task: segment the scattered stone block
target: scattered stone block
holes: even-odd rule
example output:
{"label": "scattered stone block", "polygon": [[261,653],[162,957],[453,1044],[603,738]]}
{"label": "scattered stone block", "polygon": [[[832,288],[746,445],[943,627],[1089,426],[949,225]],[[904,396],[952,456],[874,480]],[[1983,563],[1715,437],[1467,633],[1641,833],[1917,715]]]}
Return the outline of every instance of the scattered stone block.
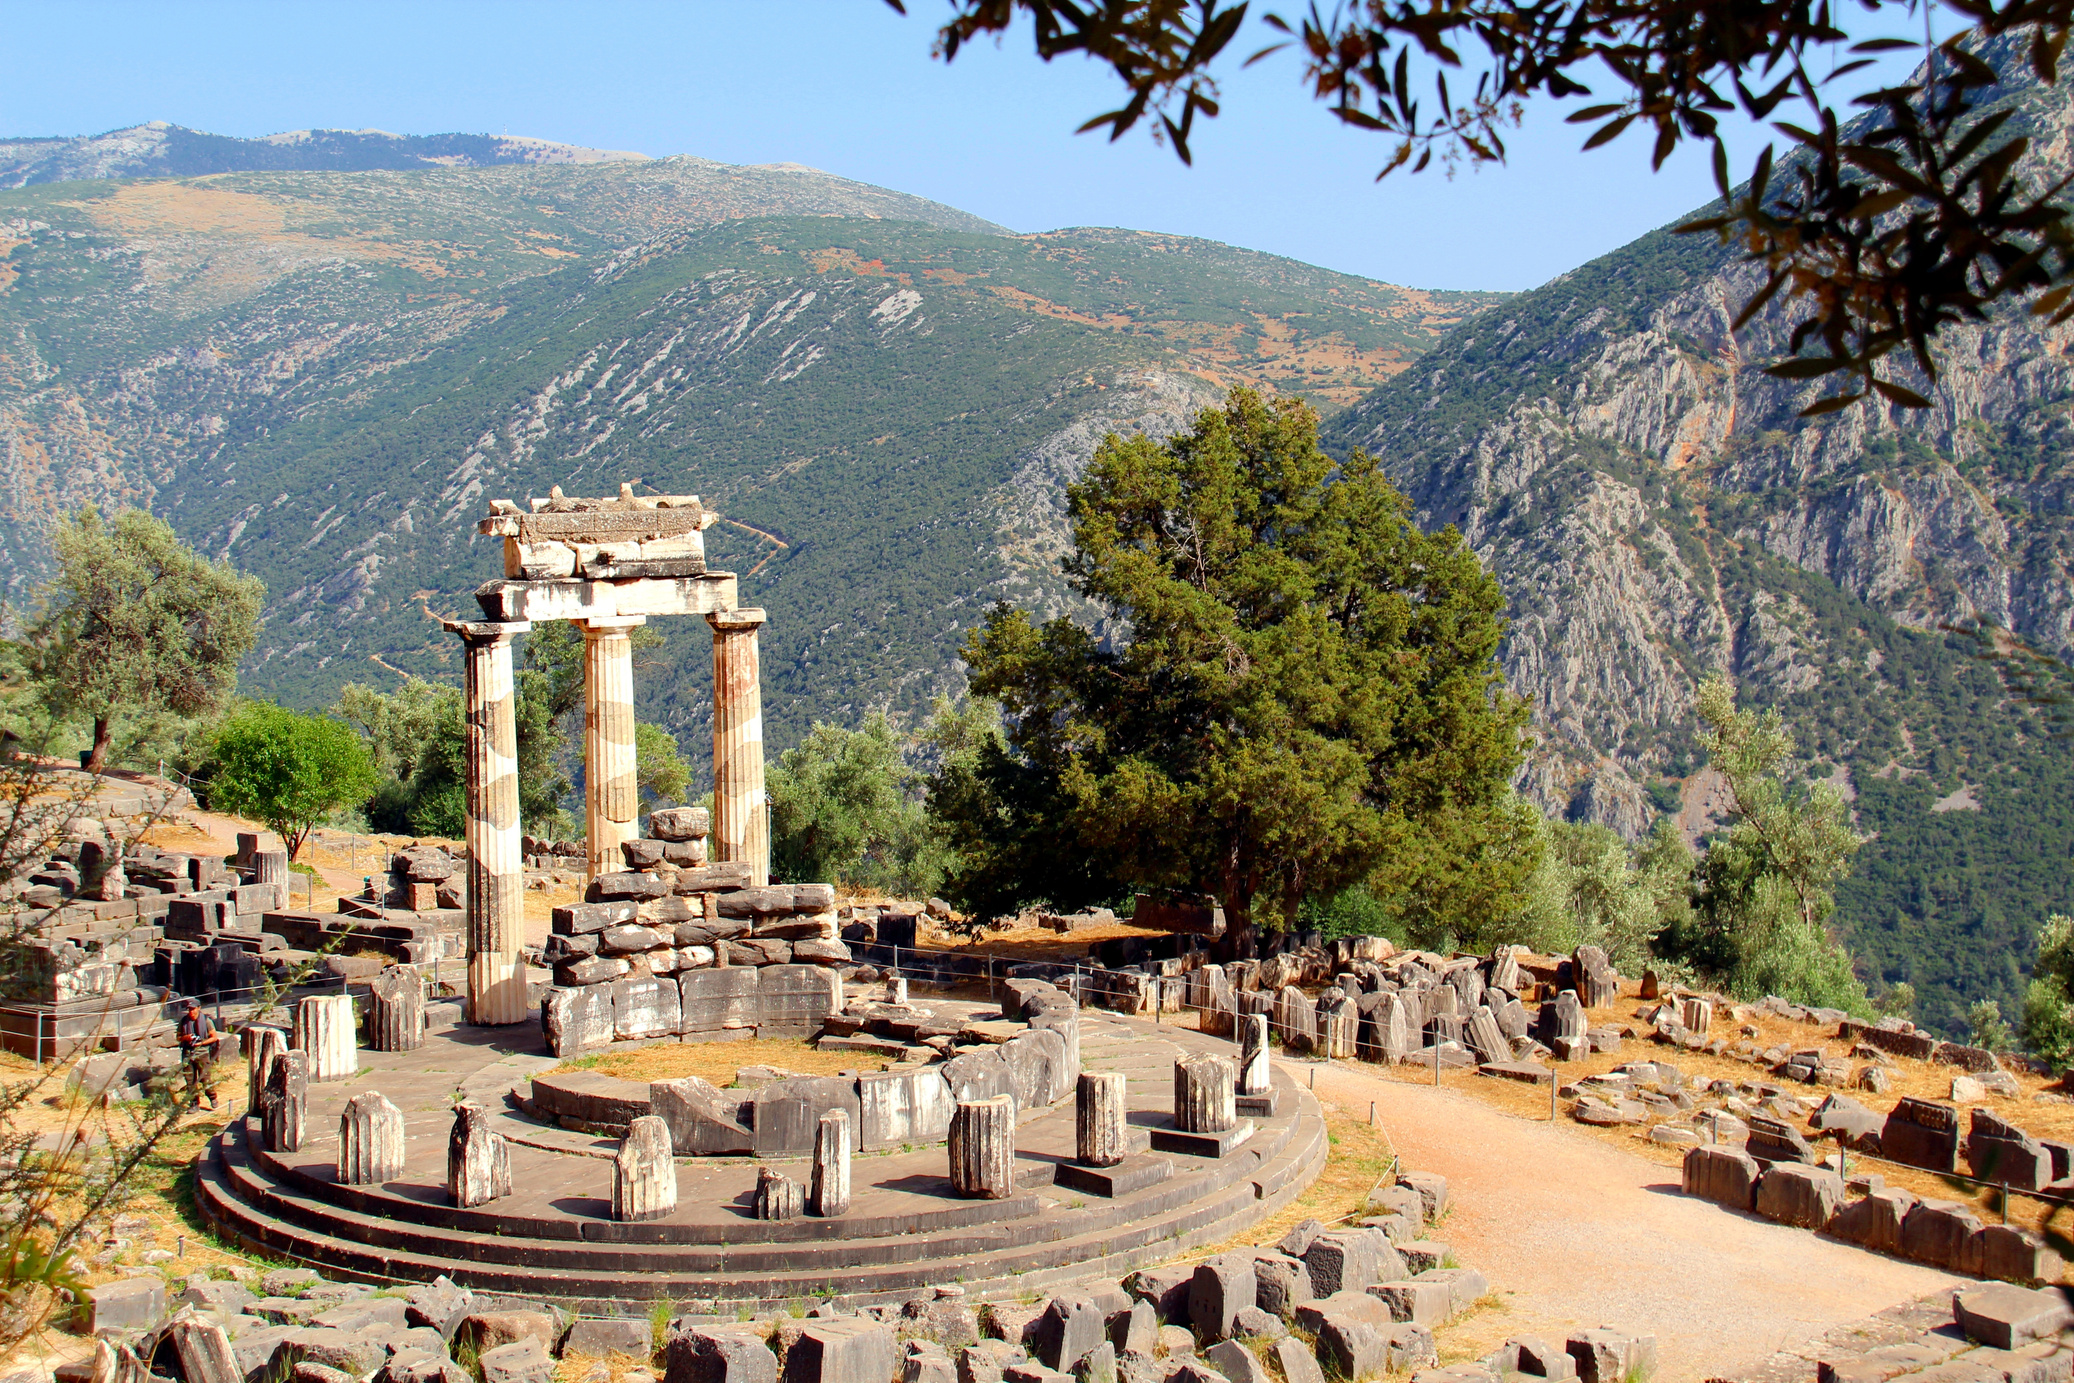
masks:
{"label": "scattered stone block", "polygon": [[1881,1155],[1896,1162],[1945,1173],[1955,1172],[1958,1147],[1958,1122],[1956,1109],[1906,1096],[1888,1114],[1880,1134]]}
{"label": "scattered stone block", "polygon": [[1451,1287],[1446,1283],[1412,1279],[1393,1283],[1372,1285],[1367,1291],[1385,1304],[1395,1320],[1413,1322],[1430,1327],[1441,1325],[1453,1314]]}
{"label": "scattered stone block", "polygon": [[754,1194],[754,1214],[758,1220],[774,1221],[794,1219],[804,1214],[806,1208],[805,1189],[801,1184],[769,1167],[759,1167],[757,1184]]}
{"label": "scattered stone block", "polygon": [[1489,1289],[1487,1280],[1482,1273],[1472,1268],[1456,1267],[1433,1269],[1411,1278],[1411,1282],[1443,1285],[1449,1290],[1451,1298],[1450,1315],[1457,1315],[1469,1310]]}
{"label": "scattered stone block", "polygon": [[777,1383],[778,1359],[750,1325],[693,1325],[675,1331],[665,1346],[665,1383]]}
{"label": "scattered stone block", "polygon": [[179,1375],[187,1383],[244,1383],[244,1373],[237,1365],[225,1328],[214,1321],[188,1314],[176,1318],[165,1327],[159,1343],[160,1352],[170,1350],[177,1363]]}
{"label": "scattered stone block", "polygon": [[1871,1190],[1864,1198],[1846,1204],[1831,1221],[1827,1231],[1833,1236],[1875,1251],[1897,1255],[1904,1253],[1903,1226],[1909,1212],[1919,1202],[1916,1195],[1903,1189],[1882,1187]]}
{"label": "scattered stone block", "polygon": [[1797,1226],[1819,1230],[1827,1228],[1844,1198],[1844,1187],[1840,1176],[1832,1171],[1783,1162],[1767,1168],[1759,1181],[1755,1203],[1756,1213],[1766,1218]]}
{"label": "scattered stone block", "polygon": [[1106,1320],[1091,1298],[1084,1295],[1052,1296],[1029,1331],[1030,1350],[1046,1367],[1070,1373],[1084,1357],[1098,1346],[1107,1344]]}
{"label": "scattered stone block", "polygon": [[553,1383],[555,1362],[537,1342],[531,1338],[485,1351],[478,1359],[478,1367],[483,1383]]}
{"label": "scattered stone block", "polygon": [[1204,1351],[1203,1359],[1232,1383],[1274,1383],[1269,1373],[1258,1357],[1243,1344],[1235,1340],[1226,1339]]}
{"label": "scattered stone block", "polygon": [[1654,1336],[1637,1337],[1601,1327],[1582,1332],[1566,1341],[1565,1349],[1573,1361],[1579,1383],[1624,1383],[1631,1378],[1645,1378],[1654,1373],[1656,1361],[1656,1340]]}
{"label": "scattered stone block", "polygon": [[664,1218],[675,1211],[677,1203],[677,1181],[670,1128],[664,1120],[652,1114],[634,1117],[614,1156],[613,1219],[623,1222],[640,1222]]}
{"label": "scattered stone block", "polygon": [[1189,1289],[1189,1321],[1202,1337],[1224,1339],[1233,1333],[1237,1314],[1241,1309],[1257,1306],[1257,1285],[1251,1257],[1233,1252],[1196,1265]]}
{"label": "scattered stone block", "polygon": [[1256,1286],[1255,1306],[1285,1320],[1292,1317],[1297,1306],[1313,1299],[1310,1271],[1303,1259],[1280,1253],[1261,1252],[1255,1254],[1253,1267]]}
{"label": "scattered stone block", "polygon": [[88,1330],[96,1335],[104,1331],[144,1330],[157,1323],[167,1310],[165,1284],[158,1278],[131,1278],[88,1288]]}
{"label": "scattered stone block", "polygon": [[2000,1350],[2012,1350],[2030,1342],[2050,1338],[2074,1323],[2067,1296],[2060,1288],[2028,1289],[2003,1282],[1959,1291],[1953,1294],[1953,1309],[1956,1320],[1969,1339]]}
{"label": "scattered stone block", "polygon": [[1910,1209],[1903,1224],[1902,1251],[1906,1257],[1938,1267],[1973,1275],[1979,1274],[1981,1245],[1978,1236],[1983,1224],[1969,1208],[1956,1202],[1923,1200]]}
{"label": "scattered stone block", "polygon": [[1555,1346],[1537,1337],[1521,1337],[1507,1342],[1506,1350],[1511,1353],[1518,1372],[1532,1376],[1555,1380],[1576,1378],[1578,1366],[1565,1347]]}
{"label": "scattered stone block", "polygon": [[488,1110],[471,1102],[457,1105],[449,1142],[447,1180],[448,1193],[455,1206],[465,1208],[483,1204],[511,1194],[512,1186],[508,1149],[502,1136],[490,1126]]}
{"label": "scattered stone block", "polygon": [[308,1081],[319,1083],[349,1079],[358,1073],[355,1006],[351,995],[305,997],[297,1004],[294,1020],[293,1047],[305,1054],[308,1064]]}
{"label": "scattered stone block", "polygon": [[1190,1320],[1190,1292],[1193,1280],[1193,1267],[1167,1266],[1142,1270],[1125,1279],[1125,1289],[1136,1299],[1147,1302],[1153,1307],[1161,1324],[1184,1324]]}
{"label": "scattered stone block", "polygon": [[2043,1282],[2054,1283],[2060,1280],[2063,1268],[2061,1257],[2038,1236],[2014,1226],[2002,1224],[1983,1227],[1978,1237],[1981,1259],[1980,1275],[1988,1278],[2021,1283]]}
{"label": "scattered stone block", "polygon": [[1761,1170],[1754,1159],[1738,1150],[1719,1146],[1692,1148],[1683,1160],[1683,1188],[1686,1194],[1706,1199],[1739,1210],[1754,1209]]}
{"label": "scattered stone block", "polygon": [[895,1333],[890,1327],[875,1321],[851,1318],[808,1320],[783,1356],[782,1383],[876,1383],[893,1378],[899,1358]]}
{"label": "scattered stone block", "polygon": [[958,1195],[976,1199],[1004,1199],[1014,1193],[1014,1141],[1016,1105],[1011,1096],[999,1096],[989,1099],[959,1102],[950,1127],[948,1144],[950,1179]]}
{"label": "scattered stone block", "polygon": [[1271,1350],[1286,1383],[1325,1383],[1323,1372],[1311,1350],[1300,1341],[1293,1338],[1284,1338],[1275,1342]]}
{"label": "scattered stone block", "polygon": [[367,1185],[384,1183],[402,1177],[405,1164],[405,1125],[401,1111],[382,1094],[371,1091],[352,1097],[340,1115],[340,1142],[337,1167],[338,1182],[345,1185]]}

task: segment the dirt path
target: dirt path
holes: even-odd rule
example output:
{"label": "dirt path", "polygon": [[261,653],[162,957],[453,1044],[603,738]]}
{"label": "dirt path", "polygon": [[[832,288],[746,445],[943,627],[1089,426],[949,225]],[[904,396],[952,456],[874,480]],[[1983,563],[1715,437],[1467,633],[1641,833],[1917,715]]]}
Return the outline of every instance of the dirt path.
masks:
{"label": "dirt path", "polygon": [[[1406,1165],[1447,1175],[1456,1209],[1436,1235],[1451,1246],[1462,1263],[1482,1271],[1506,1304],[1474,1315],[1442,1339],[1465,1358],[1486,1352],[1513,1334],[1563,1335],[1599,1324],[1659,1337],[1661,1383],[1731,1376],[1823,1331],[1955,1283],[1954,1278],[1681,1196],[1674,1172],[1559,1126],[1524,1121],[1461,1094],[1379,1078],[1344,1066],[1319,1065],[1314,1085],[1319,1097],[1362,1119],[1373,1099],[1379,1119]],[[1289,1063],[1299,1080],[1306,1077],[1303,1063]]]}

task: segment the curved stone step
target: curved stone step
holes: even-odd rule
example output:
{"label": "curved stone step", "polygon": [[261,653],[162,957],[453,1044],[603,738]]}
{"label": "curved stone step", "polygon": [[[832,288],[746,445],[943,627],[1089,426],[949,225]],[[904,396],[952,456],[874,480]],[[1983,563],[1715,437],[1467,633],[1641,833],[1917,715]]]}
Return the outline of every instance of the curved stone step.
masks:
{"label": "curved stone step", "polygon": [[[736,1253],[710,1271],[626,1271],[626,1249],[600,1246],[610,1267],[577,1270],[542,1264],[530,1250],[547,1247],[537,1241],[505,1241],[509,1262],[485,1262],[358,1243],[245,1202],[233,1188],[231,1170],[224,1160],[206,1158],[199,1167],[198,1202],[208,1218],[229,1236],[261,1250],[351,1276],[380,1281],[426,1281],[443,1273],[477,1289],[571,1300],[582,1310],[605,1310],[664,1297],[674,1300],[719,1298],[775,1305],[808,1297],[839,1296],[856,1301],[903,1297],[921,1286],[963,1280],[976,1298],[1011,1295],[1096,1274],[1115,1276],[1231,1235],[1285,1203],[1313,1178],[1327,1153],[1322,1118],[1310,1093],[1298,1090],[1294,1136],[1250,1178],[1171,1210],[1090,1232],[985,1253],[956,1252],[895,1265],[847,1265],[778,1272],[743,1272]],[[451,1232],[438,1240],[451,1250],[464,1246]],[[975,1263],[983,1264],[988,1277],[973,1279]]]}

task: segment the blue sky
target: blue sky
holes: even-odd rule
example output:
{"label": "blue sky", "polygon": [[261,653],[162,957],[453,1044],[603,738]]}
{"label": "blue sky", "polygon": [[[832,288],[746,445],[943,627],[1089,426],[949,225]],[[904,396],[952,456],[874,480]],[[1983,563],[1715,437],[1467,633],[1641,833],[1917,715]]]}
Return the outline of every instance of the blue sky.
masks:
{"label": "blue sky", "polygon": [[[239,137],[310,127],[519,134],[658,155],[687,153],[734,163],[796,162],[946,202],[1023,232],[1094,223],[1202,236],[1421,287],[1526,289],[1686,213],[1712,195],[1704,155],[1695,148],[1652,176],[1639,134],[1583,155],[1580,130],[1543,107],[1511,139],[1512,165],[1501,169],[1372,180],[1388,148],[1382,139],[1342,128],[1302,93],[1296,58],[1285,52],[1226,80],[1225,114],[1197,132],[1192,169],[1137,132],[1117,144],[1072,130],[1116,102],[1114,81],[1083,61],[1038,62],[1025,35],[965,52],[949,67],[927,55],[940,4],[913,0],[904,19],[876,0],[693,0],[673,4],[501,3],[278,0],[265,4],[11,0],[0,7],[0,134],[90,134],[156,119]],[[1233,50],[1248,54],[1269,37],[1253,22]],[[1300,11],[1294,0],[1257,0],[1253,9]],[[1738,167],[1757,145],[1745,132]]]}

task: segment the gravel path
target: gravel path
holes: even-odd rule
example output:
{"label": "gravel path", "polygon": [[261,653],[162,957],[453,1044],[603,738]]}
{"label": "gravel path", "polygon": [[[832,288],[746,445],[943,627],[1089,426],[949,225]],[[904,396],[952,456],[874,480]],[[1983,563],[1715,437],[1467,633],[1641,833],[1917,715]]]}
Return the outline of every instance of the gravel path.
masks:
{"label": "gravel path", "polygon": [[1418,1086],[1324,1064],[1316,1068],[1316,1094],[1360,1118],[1370,1103],[1406,1165],[1447,1175],[1456,1209],[1437,1233],[1464,1264],[1481,1270],[1506,1304],[1472,1316],[1442,1338],[1443,1348],[1462,1356],[1485,1352],[1513,1334],[1561,1338],[1573,1330],[1601,1325],[1659,1337],[1660,1383],[1739,1376],[1772,1355],[1829,1329],[1954,1284],[1958,1279],[1682,1196],[1675,1171],[1558,1126],[1523,1121],[1456,1092]]}

